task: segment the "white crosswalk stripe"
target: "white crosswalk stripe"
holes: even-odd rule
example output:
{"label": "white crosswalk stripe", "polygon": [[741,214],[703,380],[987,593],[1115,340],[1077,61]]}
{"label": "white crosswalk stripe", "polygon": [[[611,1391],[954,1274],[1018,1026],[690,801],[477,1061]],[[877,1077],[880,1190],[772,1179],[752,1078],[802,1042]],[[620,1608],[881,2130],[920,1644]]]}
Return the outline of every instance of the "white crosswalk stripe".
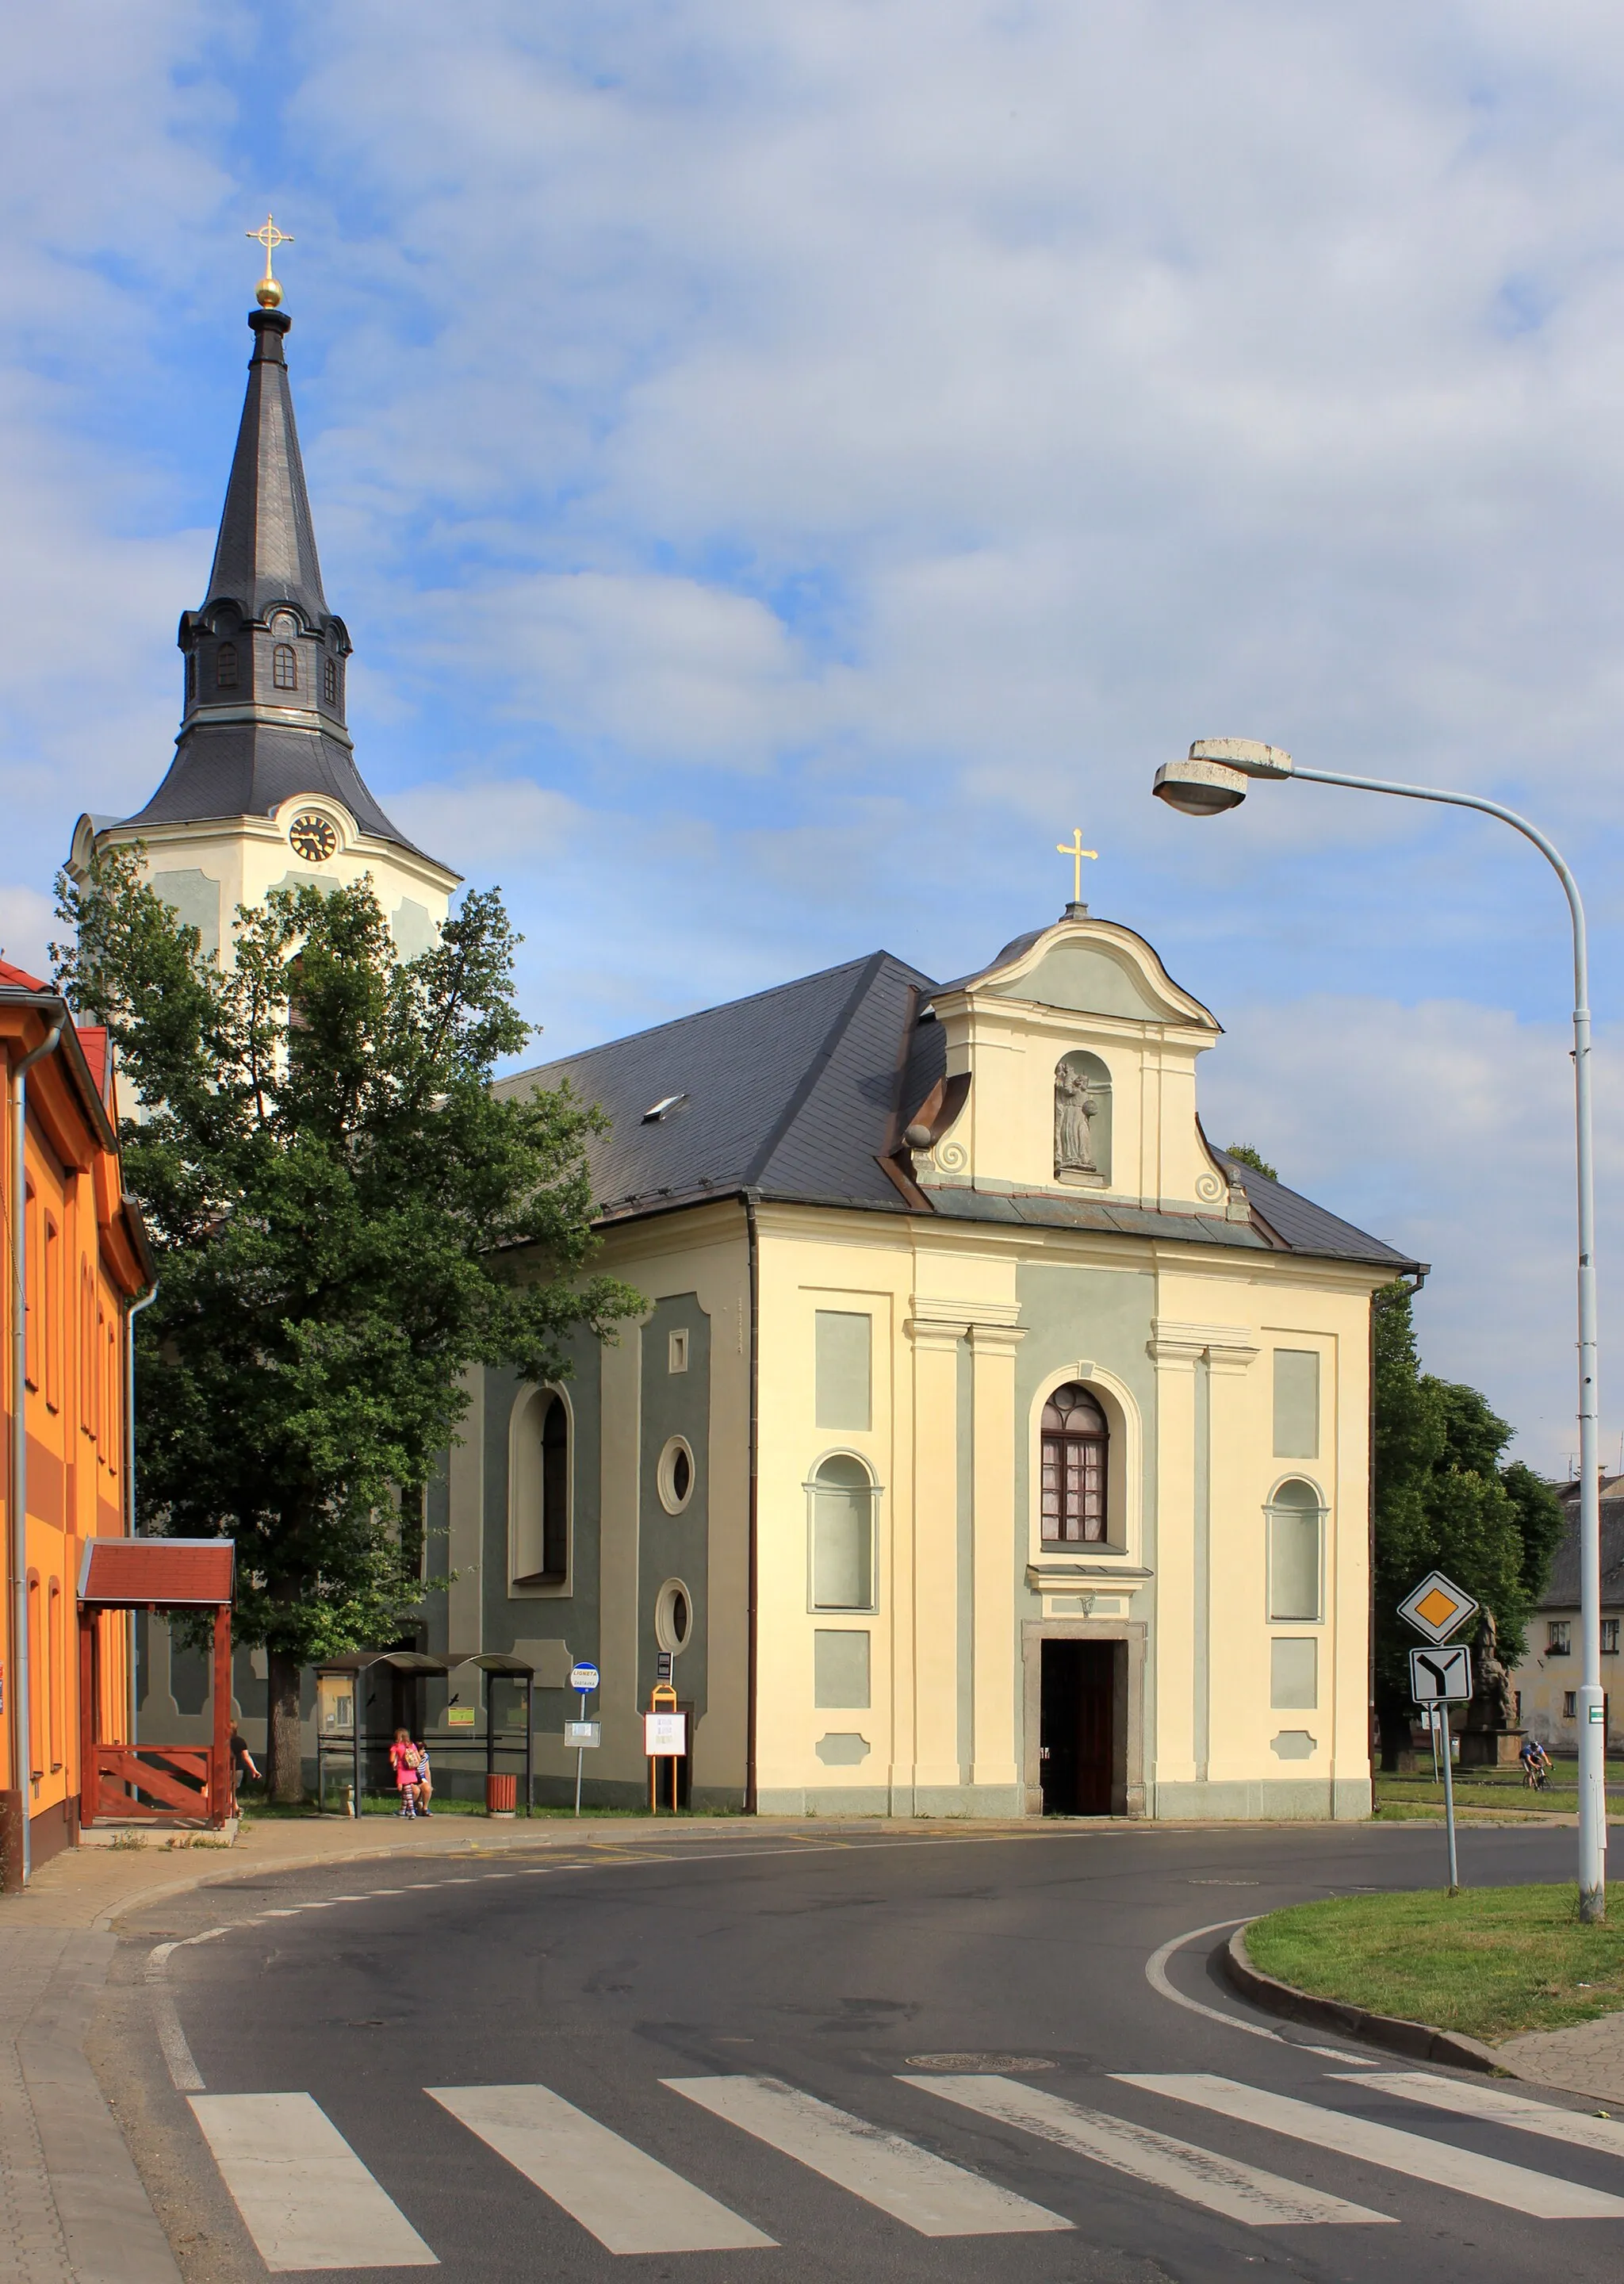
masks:
{"label": "white crosswalk stripe", "polygon": [[1452,2145],[1396,2129],[1347,2112],[1335,2111],[1207,2073],[1120,2074],[1117,2080],[1366,2163],[1542,2219],[1624,2218],[1624,2199],[1459,2148]]}
{"label": "white crosswalk stripe", "polygon": [[1095,2162],[1241,2223],[1253,2226],[1385,2223],[1395,2218],[1093,2108],[1083,2107],[1031,2085],[990,2075],[905,2076],[902,2081],[1075,2152]]}
{"label": "white crosswalk stripe", "polygon": [[542,2085],[425,2088],[426,2092],[575,2219],[613,2254],[650,2254],[771,2247],[775,2241],[643,2151]]}
{"label": "white crosswalk stripe", "polygon": [[668,2086],[929,2238],[1070,2230],[1074,2224],[935,2155],[777,2079],[721,2076],[663,2081]]}
{"label": "white crosswalk stripe", "polygon": [[434,2265],[437,2258],[308,2093],[192,2095],[190,2102],[225,2181],[266,2267],[275,2272]]}
{"label": "white crosswalk stripe", "polygon": [[1351,2082],[1464,2116],[1483,2119],[1608,2155],[1624,2157],[1624,2122],[1574,2113],[1492,2086],[1471,2081],[1443,2080],[1424,2072],[1379,2072]]}

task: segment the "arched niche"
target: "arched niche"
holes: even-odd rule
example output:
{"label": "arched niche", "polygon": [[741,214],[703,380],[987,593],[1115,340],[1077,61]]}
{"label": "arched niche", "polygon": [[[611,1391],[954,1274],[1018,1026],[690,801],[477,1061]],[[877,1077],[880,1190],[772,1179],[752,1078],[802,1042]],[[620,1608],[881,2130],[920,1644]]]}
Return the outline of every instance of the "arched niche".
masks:
{"label": "arched niche", "polygon": [[1076,1186],[1109,1187],[1112,1175],[1112,1082],[1109,1068],[1099,1056],[1086,1050],[1073,1050],[1061,1058],[1056,1068],[1054,1085],[1054,1172],[1057,1182]]}

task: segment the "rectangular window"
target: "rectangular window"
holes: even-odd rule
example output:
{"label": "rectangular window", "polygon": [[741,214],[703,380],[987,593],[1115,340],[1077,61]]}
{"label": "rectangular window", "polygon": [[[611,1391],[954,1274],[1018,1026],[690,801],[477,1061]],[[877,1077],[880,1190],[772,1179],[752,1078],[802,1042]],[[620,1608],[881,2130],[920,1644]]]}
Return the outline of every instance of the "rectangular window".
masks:
{"label": "rectangular window", "polygon": [[323,673],[324,680],[324,699],[330,707],[337,703],[337,669],[335,661],[330,657],[324,661]]}
{"label": "rectangular window", "polygon": [[1572,1654],[1571,1621],[1553,1621],[1547,1623],[1547,1656],[1564,1657]]}
{"label": "rectangular window", "polygon": [[686,1328],[671,1331],[668,1336],[668,1370],[671,1374],[685,1373],[689,1368],[689,1334]]}
{"label": "rectangular window", "polygon": [[50,1763],[52,1773],[60,1770],[63,1760],[63,1700],[66,1664],[63,1600],[60,1582],[53,1577],[48,1584],[48,1627],[51,1664],[48,1707]]}
{"label": "rectangular window", "polygon": [[1275,1639],[1271,1643],[1271,1708],[1283,1709],[1312,1709],[1317,1706],[1317,1642],[1312,1638],[1297,1639]]}
{"label": "rectangular window", "polygon": [[1576,1718],[1576,1692],[1569,1691],[1563,1693],[1563,1718],[1571,1720]]}
{"label": "rectangular window", "polygon": [[815,1707],[820,1709],[868,1709],[871,1704],[871,1635],[866,1631],[817,1630],[815,1633]]}
{"label": "rectangular window", "polygon": [[815,1381],[816,1423],[820,1428],[868,1430],[871,1424],[871,1318],[867,1314],[819,1310],[816,1314],[816,1361]]}
{"label": "rectangular window", "polygon": [[29,1670],[29,1701],[27,1709],[30,1776],[36,1779],[44,1774],[43,1743],[41,1715],[50,1678],[43,1662],[45,1652],[42,1633],[41,1593],[38,1575],[30,1573],[27,1582],[27,1632]]}
{"label": "rectangular window", "polygon": [[1619,1650],[1620,1621],[1616,1618],[1604,1619],[1600,1622],[1600,1647],[1603,1654],[1617,1654]]}
{"label": "rectangular window", "polygon": [[1274,1452],[1277,1457],[1316,1458],[1319,1453],[1319,1395],[1320,1359],[1317,1351],[1283,1349],[1274,1350]]}
{"label": "rectangular window", "polygon": [[43,1219],[43,1270],[41,1296],[45,1400],[51,1411],[59,1411],[61,1401],[61,1248],[59,1224],[48,1212]]}
{"label": "rectangular window", "polygon": [[25,1190],[25,1257],[24,1269],[25,1382],[29,1388],[38,1389],[41,1376],[40,1338],[42,1269],[40,1207],[31,1183]]}
{"label": "rectangular window", "polygon": [[1317,1509],[1293,1508],[1277,1504],[1269,1508],[1269,1618],[1274,1621],[1318,1622],[1321,1617],[1321,1553],[1322,1518]]}

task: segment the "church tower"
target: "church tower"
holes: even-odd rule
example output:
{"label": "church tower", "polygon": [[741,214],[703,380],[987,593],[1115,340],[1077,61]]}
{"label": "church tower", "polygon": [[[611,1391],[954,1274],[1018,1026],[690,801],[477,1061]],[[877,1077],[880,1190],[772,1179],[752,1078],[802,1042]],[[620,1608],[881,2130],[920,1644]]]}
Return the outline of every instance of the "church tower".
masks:
{"label": "church tower", "polygon": [[82,875],[94,849],[141,841],[152,887],[200,934],[204,949],[229,952],[235,907],[258,903],[276,886],[349,884],[370,874],[402,958],[415,957],[432,943],[461,877],[414,846],[381,809],[358,771],[346,720],[346,675],[352,645],[344,622],[329,610],[324,596],[284,349],[291,327],[268,251],[266,269],[248,324],[254,338],[246,395],[205,601],[182,615],[177,639],[183,659],[183,711],[172,765],[146,805],[128,818],[80,817],[68,867]]}

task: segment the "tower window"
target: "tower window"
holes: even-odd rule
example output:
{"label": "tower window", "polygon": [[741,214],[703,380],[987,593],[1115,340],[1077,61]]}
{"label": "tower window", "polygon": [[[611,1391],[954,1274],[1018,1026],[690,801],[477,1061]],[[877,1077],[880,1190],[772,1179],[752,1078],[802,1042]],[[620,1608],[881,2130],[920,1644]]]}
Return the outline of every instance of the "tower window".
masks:
{"label": "tower window", "polygon": [[185,694],[188,700],[196,696],[197,669],[195,653],[189,653],[185,659],[184,676]]}
{"label": "tower window", "polygon": [[293,645],[279,642],[275,647],[273,656],[273,682],[276,688],[285,690],[296,690],[298,686],[296,654]]}
{"label": "tower window", "polygon": [[216,686],[223,688],[236,687],[238,680],[237,645],[231,642],[222,642],[216,654]]}
{"label": "tower window", "polygon": [[323,671],[323,684],[324,699],[328,705],[337,705],[338,679],[336,661],[331,656],[324,660]]}

